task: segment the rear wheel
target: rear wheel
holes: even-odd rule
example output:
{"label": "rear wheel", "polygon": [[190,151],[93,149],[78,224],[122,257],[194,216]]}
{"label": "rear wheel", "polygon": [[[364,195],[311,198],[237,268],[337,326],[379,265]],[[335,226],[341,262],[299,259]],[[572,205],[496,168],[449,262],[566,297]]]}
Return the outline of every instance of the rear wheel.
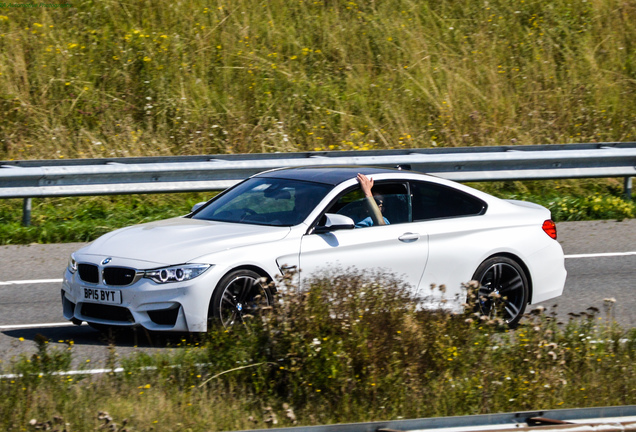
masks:
{"label": "rear wheel", "polygon": [[219,323],[225,327],[229,327],[237,323],[243,323],[246,315],[254,316],[260,313],[264,307],[272,306],[272,294],[270,289],[264,281],[261,275],[251,270],[236,270],[225,275],[218,284],[213,294],[210,306],[209,315],[210,321]]}
{"label": "rear wheel", "polygon": [[477,295],[476,310],[483,315],[491,317],[497,316],[505,320],[510,327],[515,327],[523,315],[529,296],[529,285],[526,273],[517,262],[507,257],[497,256],[484,261],[477,269],[473,277],[479,284]]}

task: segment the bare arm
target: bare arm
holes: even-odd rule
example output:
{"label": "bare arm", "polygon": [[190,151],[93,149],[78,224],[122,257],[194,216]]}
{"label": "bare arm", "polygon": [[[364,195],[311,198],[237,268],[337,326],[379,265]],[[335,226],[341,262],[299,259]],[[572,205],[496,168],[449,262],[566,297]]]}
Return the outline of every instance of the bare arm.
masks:
{"label": "bare arm", "polygon": [[372,188],[374,183],[373,179],[369,178],[362,174],[358,174],[357,179],[360,184],[361,188],[365,195],[366,199],[370,212],[370,216],[373,221],[374,225],[385,225],[385,223],[381,212],[373,196],[372,192]]}

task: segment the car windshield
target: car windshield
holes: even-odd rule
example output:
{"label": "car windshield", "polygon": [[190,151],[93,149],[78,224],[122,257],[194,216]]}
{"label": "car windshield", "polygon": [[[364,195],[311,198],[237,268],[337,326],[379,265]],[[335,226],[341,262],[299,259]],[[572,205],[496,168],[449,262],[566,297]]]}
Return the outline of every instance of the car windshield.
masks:
{"label": "car windshield", "polygon": [[277,226],[292,226],[301,223],[324,197],[332,187],[324,184],[276,178],[257,178],[248,179],[210,202],[192,216],[193,219]]}

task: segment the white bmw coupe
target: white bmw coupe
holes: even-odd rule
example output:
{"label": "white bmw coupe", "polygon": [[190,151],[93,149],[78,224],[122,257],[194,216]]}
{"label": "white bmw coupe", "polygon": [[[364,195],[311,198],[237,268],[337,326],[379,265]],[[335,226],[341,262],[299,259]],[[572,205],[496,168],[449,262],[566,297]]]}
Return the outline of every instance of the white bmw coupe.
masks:
{"label": "white bmw coupe", "polygon": [[[457,310],[467,300],[463,284],[475,279],[479,284],[479,299],[475,307],[488,315],[494,298],[501,299],[505,319],[512,327],[519,321],[527,305],[562,295],[566,276],[563,251],[556,239],[556,228],[547,209],[532,203],[499,199],[459,183],[409,171],[363,167],[308,167],[273,170],[255,175],[203,203],[186,216],[119,229],[105,235],[72,254],[64,276],[61,294],[64,316],[78,325],[85,321],[93,327],[140,326],[152,331],[205,332],[213,321],[228,326],[264,305],[272,304],[274,293],[268,283],[290,269],[299,269],[300,289],[311,276],[330,268],[381,269],[403,278],[421,298],[435,299],[444,295]],[[358,172],[373,180],[373,197],[365,196],[357,178]],[[445,285],[445,294],[432,288]]]}

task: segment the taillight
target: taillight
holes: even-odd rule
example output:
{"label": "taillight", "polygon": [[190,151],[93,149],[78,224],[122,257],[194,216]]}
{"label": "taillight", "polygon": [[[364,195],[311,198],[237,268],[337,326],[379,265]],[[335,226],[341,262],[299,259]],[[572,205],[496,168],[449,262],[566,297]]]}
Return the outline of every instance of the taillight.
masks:
{"label": "taillight", "polygon": [[543,231],[550,237],[555,240],[557,239],[557,235],[556,224],[551,220],[545,220],[542,226]]}

